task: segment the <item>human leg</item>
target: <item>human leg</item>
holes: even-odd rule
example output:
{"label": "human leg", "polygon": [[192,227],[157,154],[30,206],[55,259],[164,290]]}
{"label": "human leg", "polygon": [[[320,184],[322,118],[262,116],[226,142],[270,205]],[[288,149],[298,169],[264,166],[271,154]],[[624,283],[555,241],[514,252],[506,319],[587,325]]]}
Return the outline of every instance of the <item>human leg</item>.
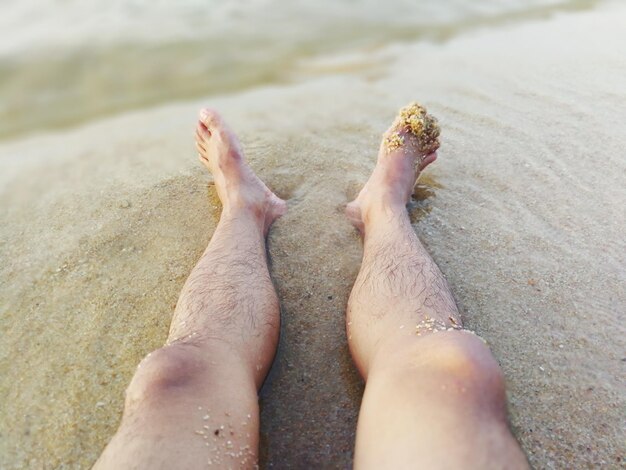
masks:
{"label": "human leg", "polygon": [[355,468],[527,468],[526,459],[507,427],[504,383],[500,369],[484,342],[475,335],[463,329],[459,313],[444,276],[420,242],[409,221],[406,206],[419,172],[435,159],[435,154],[420,155],[410,133],[401,131],[402,145],[391,152],[382,144],[375,170],[356,200],[347,206],[346,215],[364,236],[364,252],[362,265],[349,300],[346,320],[349,344],[355,363],[366,380],[366,388],[359,418],[355,456]]}
{"label": "human leg", "polygon": [[184,285],[175,311],[166,345],[148,355],[140,364],[127,391],[124,413],[120,427],[94,468],[205,468],[209,465],[231,468],[252,468],[257,461],[259,420],[257,393],[274,357],[279,335],[279,305],[267,266],[265,237],[272,222],[286,211],[286,205],[263,184],[246,164],[236,138],[214,111],[202,110],[196,132],[196,142],[201,162],[213,173],[217,191],[223,205],[220,221],[206,250]]}

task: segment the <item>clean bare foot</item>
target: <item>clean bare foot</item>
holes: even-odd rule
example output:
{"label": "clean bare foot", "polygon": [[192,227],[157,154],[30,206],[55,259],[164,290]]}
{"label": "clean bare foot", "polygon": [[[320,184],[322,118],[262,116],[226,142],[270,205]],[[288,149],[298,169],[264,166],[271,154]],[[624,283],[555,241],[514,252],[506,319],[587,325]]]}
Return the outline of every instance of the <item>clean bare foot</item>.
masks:
{"label": "clean bare foot", "polygon": [[[383,135],[375,169],[355,200],[349,203],[346,207],[345,213],[352,224],[363,234],[365,223],[371,208],[406,206],[414,189],[415,184],[421,172],[437,158],[436,151],[439,146],[438,137],[439,131],[435,120],[418,105],[412,104],[402,109],[400,113],[389,129]],[[429,140],[425,142],[424,136],[413,131],[407,120],[407,112],[412,106],[421,109],[433,127],[433,131],[426,136]]]}
{"label": "clean bare foot", "polygon": [[274,220],[286,213],[287,207],[285,202],[274,194],[269,189],[253,172],[246,162],[237,137],[228,127],[216,111],[204,108],[200,111],[195,138],[200,160],[213,175],[217,193],[222,203],[225,214],[240,211],[251,211],[263,224],[263,230],[265,235]]}

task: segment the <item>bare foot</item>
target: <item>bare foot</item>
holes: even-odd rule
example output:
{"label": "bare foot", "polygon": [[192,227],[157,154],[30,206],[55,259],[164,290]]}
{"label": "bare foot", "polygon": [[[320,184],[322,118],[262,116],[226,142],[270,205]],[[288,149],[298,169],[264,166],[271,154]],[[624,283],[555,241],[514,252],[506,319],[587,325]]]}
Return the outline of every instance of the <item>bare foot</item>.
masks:
{"label": "bare foot", "polygon": [[274,220],[284,214],[287,209],[286,203],[269,190],[265,184],[258,178],[247,164],[237,138],[224,122],[219,114],[215,111],[205,108],[200,111],[195,140],[200,160],[213,175],[217,192],[223,206],[223,210],[228,213],[239,211],[251,211],[263,224],[263,230],[265,235]]}
{"label": "bare foot", "polygon": [[416,135],[397,118],[383,136],[375,169],[356,199],[347,205],[345,212],[351,223],[363,233],[369,210],[373,207],[385,207],[406,206],[413,191],[416,182],[421,172],[437,158],[436,151],[439,144],[437,140],[425,150],[423,143]]}

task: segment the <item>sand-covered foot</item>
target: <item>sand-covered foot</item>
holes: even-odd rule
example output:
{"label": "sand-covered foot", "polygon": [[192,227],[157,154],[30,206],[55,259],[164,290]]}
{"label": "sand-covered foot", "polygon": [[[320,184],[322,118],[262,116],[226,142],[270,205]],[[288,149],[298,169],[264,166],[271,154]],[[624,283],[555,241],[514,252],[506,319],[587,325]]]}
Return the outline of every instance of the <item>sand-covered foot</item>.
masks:
{"label": "sand-covered foot", "polygon": [[224,122],[218,113],[209,109],[201,109],[199,116],[199,121],[196,128],[196,147],[199,153],[199,159],[213,175],[216,189],[225,212],[250,211],[263,223],[265,234],[273,221],[285,213],[287,208],[286,203],[269,190],[265,184],[258,178],[247,164],[237,138]]}
{"label": "sand-covered foot", "polygon": [[371,208],[398,207],[406,206],[408,202],[421,171],[436,159],[436,151],[439,146],[439,127],[435,118],[427,113],[425,108],[416,103],[412,103],[401,110],[389,129],[384,133],[375,169],[356,199],[347,205],[346,214],[353,225],[363,232],[365,222]]}

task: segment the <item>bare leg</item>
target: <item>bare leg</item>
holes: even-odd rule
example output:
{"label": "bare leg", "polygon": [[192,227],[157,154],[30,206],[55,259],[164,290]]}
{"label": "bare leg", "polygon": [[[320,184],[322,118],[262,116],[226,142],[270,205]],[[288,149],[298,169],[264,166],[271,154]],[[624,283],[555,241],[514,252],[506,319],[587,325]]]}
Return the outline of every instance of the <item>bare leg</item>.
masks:
{"label": "bare leg", "polygon": [[196,132],[196,143],[201,161],[213,173],[217,191],[223,205],[220,221],[206,250],[184,286],[173,318],[167,345],[148,355],[141,363],[127,391],[125,409],[121,425],[94,468],[144,468],[148,469],[203,468],[213,465],[225,468],[251,468],[257,461],[259,419],[257,393],[274,357],[279,334],[279,305],[269,274],[266,259],[265,236],[272,222],[286,211],[286,205],[259,180],[245,162],[237,140],[215,112],[202,110]]}
{"label": "bare leg", "polygon": [[356,200],[348,205],[345,214],[364,236],[364,252],[362,266],[349,300],[347,315],[347,328],[350,348],[357,366],[367,382],[358,423],[355,456],[355,468],[527,468],[526,459],[507,427],[504,384],[500,369],[484,342],[472,333],[461,329],[461,319],[444,277],[418,239],[409,222],[406,205],[419,172],[435,159],[435,155],[420,156],[411,144],[411,136],[404,133],[405,144],[389,154],[382,144],[375,170]]}

